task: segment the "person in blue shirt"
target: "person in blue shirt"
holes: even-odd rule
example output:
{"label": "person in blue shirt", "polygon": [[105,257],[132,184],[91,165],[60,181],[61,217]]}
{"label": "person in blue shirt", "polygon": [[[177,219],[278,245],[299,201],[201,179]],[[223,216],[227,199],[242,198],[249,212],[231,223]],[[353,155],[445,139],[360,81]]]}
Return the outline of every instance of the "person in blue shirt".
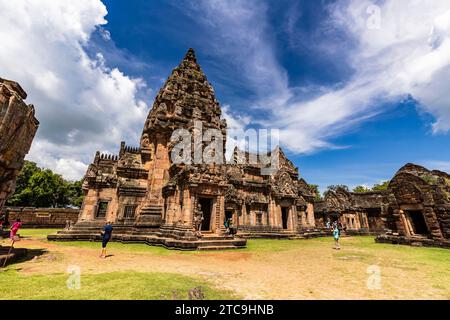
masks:
{"label": "person in blue shirt", "polygon": [[102,232],[101,231],[102,237],[102,252],[100,256],[102,258],[106,258],[106,247],[111,238],[113,228],[110,221],[107,221],[107,222]]}
{"label": "person in blue shirt", "polygon": [[340,236],[340,231],[338,225],[336,224],[333,231],[333,235],[335,243],[335,248],[336,250],[340,250],[339,240]]}

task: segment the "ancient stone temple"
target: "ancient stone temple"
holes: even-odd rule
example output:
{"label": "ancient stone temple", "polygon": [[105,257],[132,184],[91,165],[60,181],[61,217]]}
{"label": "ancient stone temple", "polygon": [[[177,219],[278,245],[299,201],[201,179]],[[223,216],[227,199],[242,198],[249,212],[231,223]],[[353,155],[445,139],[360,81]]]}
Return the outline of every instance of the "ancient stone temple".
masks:
{"label": "ancient stone temple", "polygon": [[[243,238],[252,236],[295,237],[315,229],[313,203],[314,195],[306,182],[299,178],[298,170],[286,157],[280,148],[275,148],[267,157],[276,160],[276,170],[266,171],[268,164],[256,156],[257,162],[242,161],[252,156],[248,153],[235,149],[233,160],[225,162],[225,150],[227,123],[221,116],[221,109],[213,89],[198,63],[194,51],[190,49],[179,66],[175,68],[156,97],[152,108],[145,122],[139,146],[128,146],[122,141],[118,155],[109,155],[97,153],[85,176],[83,187],[86,195],[78,221],[72,229],[49,236],[49,240],[88,239],[97,238],[99,229],[108,220],[114,224],[114,240],[138,242],[165,246],[169,248],[192,249],[236,248],[245,246],[246,242]],[[190,134],[189,142],[193,142],[193,148],[187,152],[193,162],[174,162],[173,155],[178,155],[177,146],[178,138],[173,139],[174,131]],[[201,155],[207,153],[214,161],[195,161],[199,150]],[[239,231],[237,236],[226,232],[225,221],[230,221],[233,229]],[[209,149],[208,142],[214,142],[215,148]]]}
{"label": "ancient stone temple", "polygon": [[7,199],[15,190],[17,176],[21,169],[24,163],[24,156],[28,153],[39,125],[39,123],[35,117],[35,111],[33,105],[27,105],[24,101],[27,97],[26,93],[17,82],[7,80],[0,78],[0,212],[2,212],[3,207]]}
{"label": "ancient stone temple", "polygon": [[450,174],[439,171],[430,171],[423,167],[412,164],[407,164],[397,172],[389,185],[386,200],[387,209],[382,215],[389,233],[378,236],[376,240],[381,242],[446,247],[450,249]]}
{"label": "ancient stone temple", "polygon": [[351,234],[377,234],[385,232],[385,226],[382,217],[383,213],[388,209],[385,203],[385,192],[376,192],[356,193],[350,192],[343,187],[339,187],[334,190],[328,190],[324,195],[324,200],[315,203],[315,212],[316,224],[321,227],[326,226],[328,220],[330,225],[337,220],[347,232]]}

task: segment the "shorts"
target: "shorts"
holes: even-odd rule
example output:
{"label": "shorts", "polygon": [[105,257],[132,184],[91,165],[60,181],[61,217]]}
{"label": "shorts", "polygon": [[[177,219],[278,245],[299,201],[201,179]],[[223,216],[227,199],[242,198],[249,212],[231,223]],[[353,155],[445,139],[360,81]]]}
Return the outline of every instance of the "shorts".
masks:
{"label": "shorts", "polygon": [[110,239],[111,238],[103,238],[102,241],[102,248],[106,248],[107,245]]}

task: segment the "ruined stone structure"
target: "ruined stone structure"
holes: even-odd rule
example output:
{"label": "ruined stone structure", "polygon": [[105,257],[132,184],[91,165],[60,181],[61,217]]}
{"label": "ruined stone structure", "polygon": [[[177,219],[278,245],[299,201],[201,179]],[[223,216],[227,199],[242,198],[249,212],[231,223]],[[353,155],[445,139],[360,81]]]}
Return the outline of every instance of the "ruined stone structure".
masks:
{"label": "ruined stone structure", "polygon": [[18,83],[0,78],[0,213],[7,199],[15,190],[16,182],[16,178],[24,163],[24,156],[28,153],[39,125],[39,123],[35,117],[35,111],[33,105],[27,105],[24,101],[28,96]]}
{"label": "ruined stone structure", "polygon": [[386,226],[389,230],[388,234],[377,236],[377,242],[381,242],[433,246],[445,247],[450,248],[450,175],[444,172],[438,171],[430,171],[423,167],[412,164],[407,164],[397,172],[388,187],[386,198],[387,209],[383,214]]}
{"label": "ruined stone structure", "polygon": [[343,188],[327,191],[323,201],[314,203],[316,226],[324,227],[327,220],[331,222],[339,221],[349,234],[377,234],[376,241],[386,243],[402,244],[445,247],[450,248],[450,174],[439,171],[431,171],[423,167],[412,164],[407,164],[399,170],[390,182],[386,191],[362,193],[353,193]]}
{"label": "ruined stone structure", "polygon": [[[145,122],[139,147],[131,147],[122,142],[118,156],[97,153],[85,176],[83,187],[86,195],[78,221],[72,230],[49,236],[49,240],[88,239],[98,237],[99,228],[108,220],[114,224],[114,239],[121,241],[144,242],[170,248],[197,249],[235,248],[245,246],[246,242],[242,237],[262,236],[295,237],[315,228],[313,205],[314,195],[305,181],[299,178],[298,170],[285,156],[281,149],[277,148],[268,156],[272,159],[277,159],[278,169],[269,174],[263,173],[268,165],[258,159],[254,164],[242,163],[241,158],[250,158],[249,154],[236,149],[232,163],[224,163],[227,123],[221,116],[221,109],[211,85],[197,62],[194,51],[190,49],[179,66],[175,68],[156,97],[152,108]],[[171,154],[177,141],[171,140],[174,131],[182,129],[193,136],[194,148],[190,151],[195,164],[179,164],[172,161]],[[222,134],[220,138],[213,136],[205,140],[217,142],[218,149],[209,150],[202,133],[211,128]],[[208,152],[216,160],[212,163],[195,163],[197,147],[202,153]],[[237,227],[239,237],[225,234],[225,220],[231,220],[233,227]],[[200,135],[200,143],[194,143]]]}
{"label": "ruined stone structure", "polygon": [[355,193],[349,191],[342,187],[339,187],[335,190],[330,190],[325,193],[323,201],[315,202],[315,211],[316,225],[324,227],[328,220],[331,224],[335,221],[339,221],[348,234],[377,234],[385,232],[385,226],[382,220],[382,214],[386,211],[387,207],[385,203],[385,192],[379,192]]}
{"label": "ruined stone structure", "polygon": [[45,208],[23,207],[5,207],[4,210],[7,220],[10,224],[20,217],[23,228],[67,228],[75,224],[78,219],[79,213],[79,209],[63,208]]}

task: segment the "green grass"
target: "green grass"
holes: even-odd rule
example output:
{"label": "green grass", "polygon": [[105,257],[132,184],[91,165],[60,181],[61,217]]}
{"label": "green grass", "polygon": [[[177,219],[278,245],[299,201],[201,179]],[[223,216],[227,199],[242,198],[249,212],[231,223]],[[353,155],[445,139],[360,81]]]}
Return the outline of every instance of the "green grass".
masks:
{"label": "green grass", "polygon": [[[332,249],[334,242],[331,237],[302,240],[272,240],[266,239],[248,240],[247,248],[222,252],[224,258],[235,253],[248,253],[248,259],[265,264],[265,258],[270,257],[269,261],[279,254],[281,259],[291,256],[296,259],[306,257],[313,263],[332,263],[339,260],[339,270],[335,270],[337,274],[346,277],[351,269],[374,265],[380,266],[386,279],[398,274],[398,269],[408,275],[413,282],[416,276],[421,282],[444,292],[450,292],[450,250],[446,249],[405,246],[375,243],[374,237],[345,237],[340,239],[342,250],[336,251]],[[5,272],[0,272],[0,298],[23,299],[187,299],[189,291],[197,287],[201,287],[206,299],[231,299],[238,298],[231,292],[216,287],[205,278],[201,278],[169,273],[148,273],[123,270],[99,274],[85,273],[81,275],[81,290],[68,290],[66,284],[69,274],[55,274],[25,275],[19,268],[16,272],[13,265]],[[151,246],[144,244],[125,244],[112,242],[108,246],[109,252],[133,254],[137,255],[170,256],[170,260],[178,256],[182,264],[187,255],[196,255],[195,259],[188,258],[190,262],[206,263],[207,256],[212,252],[168,250],[162,247]],[[50,242],[59,246],[99,250],[100,242],[76,241],[74,242]],[[21,236],[35,238],[45,242],[46,235],[57,231],[50,229],[21,229]],[[18,268],[29,266],[33,262],[26,262]],[[40,244],[32,244],[36,247]]]}
{"label": "green grass", "polygon": [[71,279],[71,274],[33,275],[24,275],[12,269],[0,273],[0,299],[11,299],[32,300],[37,299],[54,300],[69,300],[73,299],[90,300],[115,300],[119,299],[132,300],[189,300],[189,292],[199,287],[204,299],[209,300],[216,299],[220,300],[241,298],[229,291],[214,287],[202,280],[177,274],[165,273],[141,273],[132,271],[95,274],[80,274],[80,289],[69,289],[66,282]]}
{"label": "green grass", "polygon": [[55,232],[62,230],[60,229],[27,229],[23,228],[25,229],[20,229],[18,233],[19,233],[21,237],[27,237],[42,238],[46,238],[48,234],[57,233]]}

